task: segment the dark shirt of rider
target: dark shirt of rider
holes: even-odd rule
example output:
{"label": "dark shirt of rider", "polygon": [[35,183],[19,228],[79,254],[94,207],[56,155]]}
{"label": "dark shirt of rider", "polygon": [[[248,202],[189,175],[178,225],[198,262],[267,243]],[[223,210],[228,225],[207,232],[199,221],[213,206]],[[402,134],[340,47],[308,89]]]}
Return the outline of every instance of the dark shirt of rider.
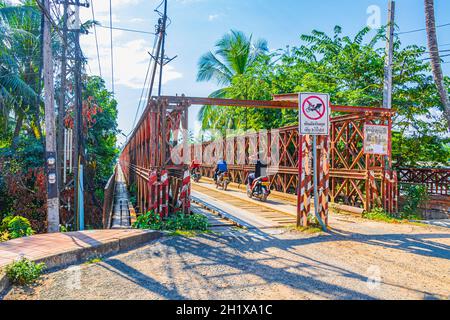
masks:
{"label": "dark shirt of rider", "polygon": [[255,165],[255,179],[259,178],[261,176],[261,172],[262,164],[260,160],[257,160],[256,164]]}
{"label": "dark shirt of rider", "polygon": [[268,165],[263,165],[261,161],[259,160],[258,159],[255,165],[255,179],[256,179],[262,176],[262,168],[266,168],[267,166]]}

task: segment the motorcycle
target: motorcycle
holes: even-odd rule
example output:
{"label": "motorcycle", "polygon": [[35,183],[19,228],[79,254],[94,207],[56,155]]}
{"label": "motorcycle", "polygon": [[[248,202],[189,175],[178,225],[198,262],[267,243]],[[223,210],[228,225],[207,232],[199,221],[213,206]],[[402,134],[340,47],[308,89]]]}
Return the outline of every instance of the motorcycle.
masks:
{"label": "motorcycle", "polygon": [[227,189],[228,185],[230,182],[228,172],[223,172],[219,174],[218,174],[216,182],[216,188],[217,190],[220,186],[225,192]]}
{"label": "motorcycle", "polygon": [[268,197],[270,193],[270,185],[269,178],[267,177],[260,177],[256,179],[255,178],[252,182],[251,179],[248,179],[247,184],[247,196],[250,198],[254,197],[259,199],[260,201],[265,202],[266,202]]}
{"label": "motorcycle", "polygon": [[200,172],[192,171],[191,173],[191,177],[194,182],[198,183],[202,177],[201,173]]}

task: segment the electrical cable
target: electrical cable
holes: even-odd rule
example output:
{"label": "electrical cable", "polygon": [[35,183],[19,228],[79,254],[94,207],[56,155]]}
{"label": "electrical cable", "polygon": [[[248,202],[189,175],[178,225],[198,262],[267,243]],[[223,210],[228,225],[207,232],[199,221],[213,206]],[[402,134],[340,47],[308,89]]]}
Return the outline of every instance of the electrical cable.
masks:
{"label": "electrical cable", "polygon": [[[395,33],[398,35],[404,34],[408,34],[418,32],[425,31],[426,29],[427,28],[423,28],[419,29],[411,30],[407,31]],[[440,27],[450,26],[450,23],[444,23],[446,24],[438,25],[437,24],[436,28],[442,28]]]}
{"label": "electrical cable", "polygon": [[112,10],[112,0],[109,0],[109,7],[110,27],[110,40],[111,60],[111,72],[112,80],[111,78],[112,86],[112,90],[113,96],[115,92],[114,79],[114,62],[113,43],[113,33]]}
{"label": "electrical cable", "polygon": [[147,34],[155,35],[155,33],[153,32],[138,30],[129,28],[117,27],[113,27],[101,25],[98,25],[99,27],[104,28],[110,29],[123,31],[136,33]]}
{"label": "electrical cable", "polygon": [[97,31],[95,21],[94,1],[95,0],[91,0],[91,8],[92,16],[94,23],[94,31],[96,46],[97,55],[99,72],[101,78],[103,78],[102,75],[101,63],[100,58],[98,40]]}

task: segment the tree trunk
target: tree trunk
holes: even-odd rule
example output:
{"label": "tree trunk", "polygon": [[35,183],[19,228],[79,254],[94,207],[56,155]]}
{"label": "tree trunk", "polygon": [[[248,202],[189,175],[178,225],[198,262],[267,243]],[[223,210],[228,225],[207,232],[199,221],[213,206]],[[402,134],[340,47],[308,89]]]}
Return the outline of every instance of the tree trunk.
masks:
{"label": "tree trunk", "polygon": [[17,116],[17,119],[15,128],[12,139],[12,144],[11,146],[12,150],[16,150],[19,140],[19,135],[23,125],[24,115],[22,112],[19,112]]}
{"label": "tree trunk", "polygon": [[434,79],[437,87],[441,102],[444,108],[444,113],[446,117],[447,121],[447,125],[450,130],[450,102],[448,92],[444,85],[443,76],[441,65],[441,60],[439,54],[438,44],[437,40],[435,20],[434,0],[424,0],[425,6],[426,25],[427,35],[428,48],[430,52],[431,66]]}

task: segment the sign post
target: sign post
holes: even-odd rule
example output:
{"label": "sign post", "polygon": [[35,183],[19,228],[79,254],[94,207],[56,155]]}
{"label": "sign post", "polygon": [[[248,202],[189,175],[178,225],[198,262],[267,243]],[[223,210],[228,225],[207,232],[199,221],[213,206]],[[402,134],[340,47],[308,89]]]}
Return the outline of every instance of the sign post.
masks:
{"label": "sign post", "polygon": [[[303,145],[303,136],[308,135],[312,136],[313,176],[314,200],[314,211],[317,219],[325,232],[327,229],[327,223],[324,221],[319,213],[319,199],[318,180],[319,176],[318,167],[318,159],[317,152],[318,148],[317,141],[317,136],[328,136],[330,125],[330,99],[328,94],[310,93],[299,93],[299,134],[301,142],[299,146],[299,172],[298,211],[302,207],[301,203],[305,189],[305,181],[301,181],[305,176],[302,171],[304,166]],[[322,159],[322,165],[328,168],[328,164],[324,164]],[[325,148],[324,144],[321,144],[321,149]],[[309,201],[308,196],[306,201]],[[325,182],[321,180],[322,184]],[[325,181],[326,185],[329,184]]]}

